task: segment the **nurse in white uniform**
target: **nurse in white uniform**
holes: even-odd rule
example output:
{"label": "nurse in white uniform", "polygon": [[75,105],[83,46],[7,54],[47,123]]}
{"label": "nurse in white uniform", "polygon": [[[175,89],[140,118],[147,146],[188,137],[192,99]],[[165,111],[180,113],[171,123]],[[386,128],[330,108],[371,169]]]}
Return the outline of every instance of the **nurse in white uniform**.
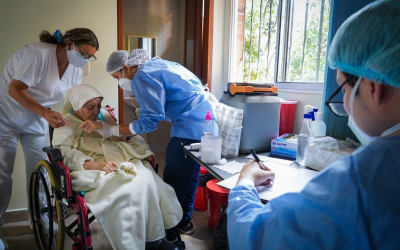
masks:
{"label": "nurse in white uniform", "polygon": [[30,175],[34,170],[37,162],[47,157],[42,151],[42,147],[49,145],[48,132],[48,124],[54,128],[62,127],[67,123],[58,112],[51,111],[46,108],[63,100],[67,90],[81,83],[82,72],[81,68],[88,62],[96,59],[95,54],[99,47],[97,37],[91,30],[84,28],[75,28],[67,31],[63,36],[59,29],[52,35],[44,30],[39,36],[41,42],[25,45],[12,55],[0,77],[0,233],[4,220],[4,215],[11,197],[12,187],[12,174],[15,160],[18,139],[22,146],[25,158],[27,186],[29,186]]}

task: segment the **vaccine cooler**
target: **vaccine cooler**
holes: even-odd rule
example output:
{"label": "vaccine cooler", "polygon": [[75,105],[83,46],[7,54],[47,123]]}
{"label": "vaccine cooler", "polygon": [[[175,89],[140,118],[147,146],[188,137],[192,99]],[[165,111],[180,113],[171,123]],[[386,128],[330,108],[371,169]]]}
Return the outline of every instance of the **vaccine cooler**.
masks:
{"label": "vaccine cooler", "polygon": [[266,151],[270,151],[271,147],[271,140],[279,136],[279,124],[281,103],[277,95],[278,88],[271,84],[237,83],[228,83],[228,89],[221,98],[220,102],[232,107],[242,109],[244,110],[243,117],[243,125],[239,149],[239,153],[250,153],[249,148],[251,148],[258,152]]}

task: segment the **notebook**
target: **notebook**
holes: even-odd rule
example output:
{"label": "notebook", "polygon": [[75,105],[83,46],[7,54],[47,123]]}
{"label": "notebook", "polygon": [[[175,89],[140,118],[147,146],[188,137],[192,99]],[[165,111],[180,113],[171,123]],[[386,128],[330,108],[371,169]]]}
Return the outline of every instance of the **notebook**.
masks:
{"label": "notebook", "polygon": [[[258,191],[260,198],[265,201],[268,201],[281,195],[290,192],[300,192],[306,185],[309,181],[315,177],[319,173],[316,171],[300,167],[296,165],[289,165],[272,162],[268,162],[266,165],[273,171],[275,172],[275,179],[273,183],[267,186],[258,186],[256,187]],[[239,173],[217,183],[220,186],[229,189],[235,188],[239,175]]]}

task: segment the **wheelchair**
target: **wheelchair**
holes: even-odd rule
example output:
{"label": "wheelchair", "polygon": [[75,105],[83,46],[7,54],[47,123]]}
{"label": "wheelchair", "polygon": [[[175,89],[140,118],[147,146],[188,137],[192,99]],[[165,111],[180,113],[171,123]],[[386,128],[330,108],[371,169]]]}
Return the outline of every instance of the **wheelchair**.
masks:
{"label": "wheelchair", "polygon": [[[64,247],[65,234],[73,240],[72,250],[88,250],[93,249],[90,227],[89,226],[95,219],[86,205],[84,198],[84,193],[74,191],[71,185],[70,171],[63,163],[63,158],[60,150],[49,146],[42,149],[48,155],[49,161],[45,160],[41,160],[36,166],[36,170],[31,176],[29,194],[29,204],[35,239],[38,248],[42,250],[62,250]],[[71,211],[75,211],[77,218],[69,225],[65,225],[65,219],[71,216]],[[177,231],[177,241],[173,242],[181,249],[185,249],[185,245]],[[158,173],[158,164],[155,164],[153,155],[148,160],[151,164],[154,170]],[[50,131],[50,141],[52,138],[52,128]]]}

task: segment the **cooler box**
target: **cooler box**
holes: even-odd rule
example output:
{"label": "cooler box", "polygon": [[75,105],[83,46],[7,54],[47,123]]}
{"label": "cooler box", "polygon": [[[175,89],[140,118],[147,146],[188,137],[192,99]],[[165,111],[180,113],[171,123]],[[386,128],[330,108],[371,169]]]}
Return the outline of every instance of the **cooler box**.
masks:
{"label": "cooler box", "polygon": [[221,98],[220,102],[232,107],[242,109],[244,110],[243,117],[243,124],[239,149],[239,153],[250,153],[249,148],[252,147],[256,152],[270,151],[271,145],[271,140],[279,136],[279,122],[281,102],[277,96],[278,87],[273,87],[273,84],[238,83],[228,83],[228,89]]}
{"label": "cooler box", "polygon": [[208,181],[206,185],[207,189],[208,209],[208,225],[210,225],[214,231],[217,224],[221,217],[221,210],[222,204],[228,204],[228,200],[229,190],[226,189],[221,187],[216,184],[220,180],[214,179],[209,181]]}
{"label": "cooler box", "polygon": [[200,170],[199,185],[198,183],[195,199],[194,208],[198,209],[202,211],[206,211],[207,209],[207,204],[206,189],[204,181],[201,181],[202,178],[206,178],[206,176],[208,173],[207,169],[206,171],[201,165]]}
{"label": "cooler box", "polygon": [[279,130],[279,135],[282,135],[287,133],[292,135],[294,128],[295,115],[296,111],[297,101],[293,101],[285,100],[281,99],[280,117]]}

